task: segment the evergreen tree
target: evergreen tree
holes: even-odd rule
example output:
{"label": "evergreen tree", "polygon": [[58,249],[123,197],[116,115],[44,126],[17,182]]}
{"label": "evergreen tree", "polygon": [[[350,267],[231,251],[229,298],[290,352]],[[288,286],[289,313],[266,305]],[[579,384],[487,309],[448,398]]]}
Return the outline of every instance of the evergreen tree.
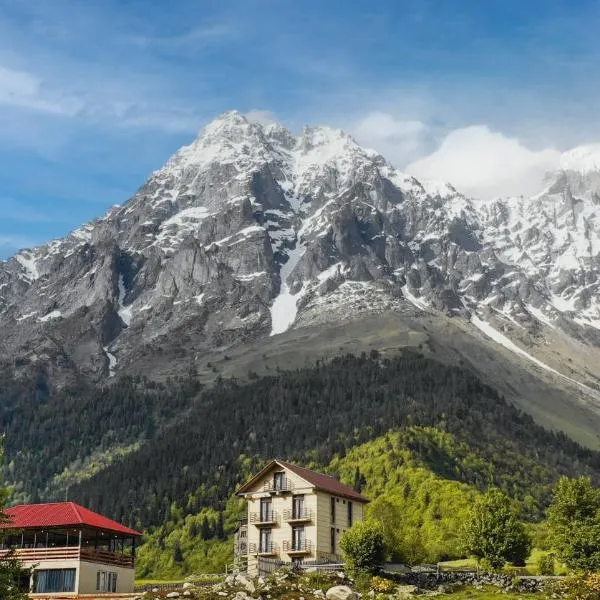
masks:
{"label": "evergreen tree", "polygon": [[208,519],[205,515],[204,517],[201,526],[201,536],[203,540],[207,540],[213,537],[213,533],[210,526]]}
{"label": "evergreen tree", "polygon": [[175,540],[174,544],[173,545],[173,559],[175,563],[181,563],[185,560],[184,559],[179,540]]}
{"label": "evergreen tree", "polygon": [[219,515],[216,526],[215,531],[215,537],[219,539],[225,539],[226,536],[224,528],[224,517],[222,512],[220,512]]}

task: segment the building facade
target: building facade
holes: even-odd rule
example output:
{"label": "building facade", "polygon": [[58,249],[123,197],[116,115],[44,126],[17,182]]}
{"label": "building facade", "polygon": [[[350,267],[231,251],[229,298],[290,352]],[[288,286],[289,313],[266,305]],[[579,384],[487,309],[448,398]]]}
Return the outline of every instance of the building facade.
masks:
{"label": "building facade", "polygon": [[368,500],[349,486],[343,484],[332,477],[280,460],[273,460],[237,492],[247,500],[247,561],[249,574],[256,574],[258,566],[258,557],[270,557],[293,563],[328,560],[341,561],[340,539],[344,532],[355,522],[363,519],[364,508]]}
{"label": "building facade", "polygon": [[72,502],[15,506],[4,511],[9,521],[0,525],[3,534],[0,546],[0,555],[13,551],[25,570],[33,569],[32,575],[25,581],[21,581],[21,586],[31,593],[33,598],[38,594],[114,594],[132,593],[134,589],[134,569],[136,541],[142,534]]}

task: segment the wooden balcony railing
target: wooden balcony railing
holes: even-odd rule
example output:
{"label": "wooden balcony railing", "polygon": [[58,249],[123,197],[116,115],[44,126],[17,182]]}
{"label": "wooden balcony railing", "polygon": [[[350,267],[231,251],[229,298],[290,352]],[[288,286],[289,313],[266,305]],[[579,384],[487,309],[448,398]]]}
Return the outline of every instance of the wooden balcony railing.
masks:
{"label": "wooden balcony railing", "polygon": [[[78,560],[100,564],[119,566],[126,568],[133,568],[134,564],[134,556],[98,550],[84,547],[54,547],[52,548],[32,548],[14,549],[14,555],[19,561],[25,563],[34,564],[44,561]],[[10,550],[0,550],[0,557],[6,556]]]}
{"label": "wooden balcony railing", "polygon": [[270,556],[277,555],[279,551],[278,546],[273,543],[262,543],[258,544],[249,544],[249,554],[256,554],[266,556]]}
{"label": "wooden balcony railing", "polygon": [[313,511],[309,509],[295,509],[284,511],[283,515],[284,521],[289,522],[307,522],[313,520]]}
{"label": "wooden balcony railing", "polygon": [[278,522],[278,513],[274,511],[270,510],[271,511],[263,511],[252,513],[250,515],[250,523],[255,525],[268,524],[274,524]]}
{"label": "wooden balcony railing", "polygon": [[295,541],[283,541],[283,551],[289,554],[308,554],[312,553],[313,546],[311,541],[293,542]]}

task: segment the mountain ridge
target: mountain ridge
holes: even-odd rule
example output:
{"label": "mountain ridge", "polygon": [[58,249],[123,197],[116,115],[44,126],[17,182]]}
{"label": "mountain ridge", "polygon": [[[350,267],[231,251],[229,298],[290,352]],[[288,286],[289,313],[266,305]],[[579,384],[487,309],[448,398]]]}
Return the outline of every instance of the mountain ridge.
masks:
{"label": "mountain ridge", "polygon": [[233,110],[212,121],[191,144],[182,148],[154,173],[129,201],[61,239],[0,262],[0,322],[6,334],[0,344],[0,365],[19,378],[39,377],[48,389],[65,387],[82,378],[99,384],[160,362],[156,375],[195,365],[204,370],[213,357],[294,329],[351,322],[363,314],[394,312],[420,322],[435,314],[461,321],[474,338],[482,337],[531,371],[600,411],[600,317],[600,172],[593,170],[595,147],[571,153],[569,169],[556,172],[538,196],[479,202],[465,196],[448,184],[423,183],[394,169],[381,155],[358,145],[349,134],[327,127],[305,127],[297,137],[281,125],[261,126]]}

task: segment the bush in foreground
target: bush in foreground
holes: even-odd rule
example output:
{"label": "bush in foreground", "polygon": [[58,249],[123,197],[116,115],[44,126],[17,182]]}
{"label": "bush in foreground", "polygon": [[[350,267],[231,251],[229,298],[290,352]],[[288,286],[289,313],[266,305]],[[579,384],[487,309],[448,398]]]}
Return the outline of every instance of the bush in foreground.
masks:
{"label": "bush in foreground", "polygon": [[340,546],[343,552],[347,570],[351,573],[356,574],[374,574],[378,573],[384,560],[385,551],[383,530],[380,523],[373,521],[358,521],[348,530],[343,535],[340,541]]}

